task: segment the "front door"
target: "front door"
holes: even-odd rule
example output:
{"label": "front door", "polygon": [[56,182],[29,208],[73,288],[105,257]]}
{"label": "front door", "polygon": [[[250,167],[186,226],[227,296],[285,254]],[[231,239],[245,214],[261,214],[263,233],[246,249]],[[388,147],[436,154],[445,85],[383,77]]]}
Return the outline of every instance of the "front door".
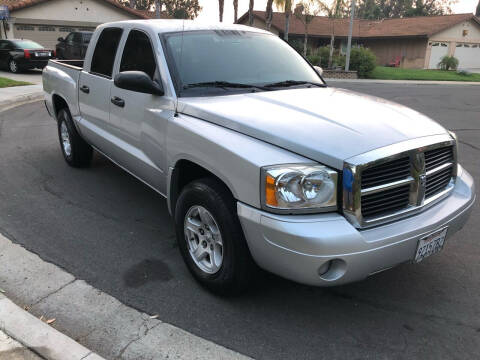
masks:
{"label": "front door", "polygon": [[0,40],[0,68],[4,68],[8,67],[8,60],[10,56],[10,50],[12,47],[10,42],[5,40]]}
{"label": "front door", "polygon": [[[121,165],[164,194],[166,176],[165,175],[166,166],[165,141],[166,127],[169,118],[173,117],[174,113],[171,100],[166,97],[136,92],[117,88],[114,83],[111,90],[110,119],[112,133],[119,139],[118,144],[122,153],[121,160]],[[161,83],[160,73],[158,68],[152,39],[145,32],[133,29],[129,33],[123,51],[119,68],[119,72],[128,71],[142,71],[155,81]]]}
{"label": "front door", "polygon": [[115,141],[110,134],[111,132],[109,124],[110,112],[110,93],[113,82],[112,78],[113,68],[115,61],[117,49],[123,32],[121,28],[105,28],[99,36],[90,65],[83,69],[80,75],[78,84],[79,90],[79,102],[81,118],[79,124],[82,135],[93,145],[107,155],[114,151],[115,147]]}

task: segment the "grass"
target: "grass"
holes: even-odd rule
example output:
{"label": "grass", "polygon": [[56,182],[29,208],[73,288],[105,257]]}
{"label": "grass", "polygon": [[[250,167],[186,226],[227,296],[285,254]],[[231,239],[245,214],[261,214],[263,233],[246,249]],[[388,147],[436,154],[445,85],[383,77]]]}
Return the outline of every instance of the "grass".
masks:
{"label": "grass", "polygon": [[0,88],[11,87],[15,86],[32,85],[31,83],[20,81],[13,80],[6,78],[0,77]]}
{"label": "grass", "polygon": [[401,80],[419,80],[442,81],[457,81],[476,82],[480,82],[480,74],[476,73],[473,73],[465,75],[459,74],[454,71],[435,70],[417,69],[410,69],[387,67],[377,66],[370,75],[369,78],[374,79]]}

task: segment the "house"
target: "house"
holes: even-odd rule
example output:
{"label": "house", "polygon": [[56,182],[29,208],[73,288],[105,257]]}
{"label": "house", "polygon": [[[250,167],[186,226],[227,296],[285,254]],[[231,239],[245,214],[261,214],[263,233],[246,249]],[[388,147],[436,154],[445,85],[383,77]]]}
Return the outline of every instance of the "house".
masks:
{"label": "house", "polygon": [[0,38],[23,38],[32,40],[39,43],[47,48],[54,49],[59,37],[63,37],[70,32],[78,30],[85,31],[92,31],[100,24],[113,21],[150,18],[147,13],[126,7],[113,0],[0,0],[0,5],[8,5],[11,18],[2,25],[0,20]]}
{"label": "house", "polygon": [[[472,69],[480,69],[480,19],[471,14],[455,14],[440,16],[403,18],[375,20],[355,20],[353,28],[353,44],[370,48],[375,54],[379,65],[384,65],[400,58],[400,66],[407,68],[437,68],[438,63],[444,55],[452,55],[459,59],[459,68]],[[344,51],[346,44],[349,26],[349,19],[332,19],[317,15],[308,26],[309,44],[315,47],[329,45],[332,31],[336,36],[335,47]],[[305,27],[299,19],[292,15],[290,22],[289,38],[296,38],[303,41]],[[274,12],[272,26],[270,31],[282,37],[285,26],[285,13]],[[265,11],[254,11],[254,26],[265,29]],[[238,19],[238,23],[248,25],[248,12]]]}

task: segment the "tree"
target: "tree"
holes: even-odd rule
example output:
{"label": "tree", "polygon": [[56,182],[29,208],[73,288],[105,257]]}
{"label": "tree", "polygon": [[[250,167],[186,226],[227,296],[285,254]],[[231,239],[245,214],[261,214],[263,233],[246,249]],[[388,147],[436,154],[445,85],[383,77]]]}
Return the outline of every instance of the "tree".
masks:
{"label": "tree", "polygon": [[424,16],[444,15],[452,12],[451,5],[457,2],[457,0],[358,0],[356,12],[357,12],[359,18],[370,19],[397,18],[401,17]]}
{"label": "tree", "polygon": [[268,31],[270,31],[271,26],[273,18],[273,0],[267,0],[266,11],[265,15],[266,19],[266,26]]}
{"label": "tree", "polygon": [[161,12],[163,3],[162,0],[155,0],[155,17],[156,19],[160,19],[161,17]]}
{"label": "tree", "polygon": [[224,3],[224,0],[218,0],[219,4],[219,18],[220,22],[223,22]]}
{"label": "tree", "polygon": [[479,1],[479,2],[476,8],[475,16],[476,15],[478,17],[480,17],[480,0]]}
{"label": "tree", "polygon": [[253,26],[254,18],[253,10],[254,6],[254,0],[250,0],[249,3],[249,8],[248,12],[249,18],[249,26]]}
{"label": "tree", "polygon": [[238,19],[238,0],[233,0],[234,14],[234,22],[236,23]]}
{"label": "tree", "polygon": [[318,13],[318,9],[313,6],[312,0],[304,0],[296,5],[294,12],[295,16],[301,21],[304,26],[304,45],[303,54],[305,58],[307,55],[308,30],[310,24]]}
{"label": "tree", "polygon": [[334,0],[330,6],[323,1],[317,0],[318,5],[322,11],[326,12],[327,16],[331,19],[331,29],[330,50],[329,54],[328,67],[332,67],[333,54],[334,50],[335,34],[335,19],[345,16],[348,12],[345,0]]}
{"label": "tree", "polygon": [[290,19],[292,12],[292,0],[274,0],[275,4],[278,9],[282,9],[285,14],[285,23],[284,40],[288,42],[289,29],[290,23]]}
{"label": "tree", "polygon": [[202,9],[200,5],[198,0],[164,0],[165,5],[167,13],[170,16],[177,19],[193,19],[198,16],[198,14]]}

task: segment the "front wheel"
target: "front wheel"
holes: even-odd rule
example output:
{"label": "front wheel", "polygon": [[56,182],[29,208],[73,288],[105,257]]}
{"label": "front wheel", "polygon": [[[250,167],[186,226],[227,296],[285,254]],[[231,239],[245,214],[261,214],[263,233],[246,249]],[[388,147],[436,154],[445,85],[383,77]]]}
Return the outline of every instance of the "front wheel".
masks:
{"label": "front wheel", "polygon": [[81,138],[74,125],[69,112],[65,109],[61,109],[58,113],[57,117],[58,125],[58,132],[61,149],[65,160],[71,167],[86,167],[90,165],[93,154],[93,148]]}
{"label": "front wheel", "polygon": [[182,191],[177,202],[175,214],[176,231],[178,244],[183,258],[193,276],[203,285],[212,291],[221,294],[238,294],[247,288],[255,268],[236,213],[236,204],[231,194],[222,183],[212,178],[205,178],[188,184]]}

